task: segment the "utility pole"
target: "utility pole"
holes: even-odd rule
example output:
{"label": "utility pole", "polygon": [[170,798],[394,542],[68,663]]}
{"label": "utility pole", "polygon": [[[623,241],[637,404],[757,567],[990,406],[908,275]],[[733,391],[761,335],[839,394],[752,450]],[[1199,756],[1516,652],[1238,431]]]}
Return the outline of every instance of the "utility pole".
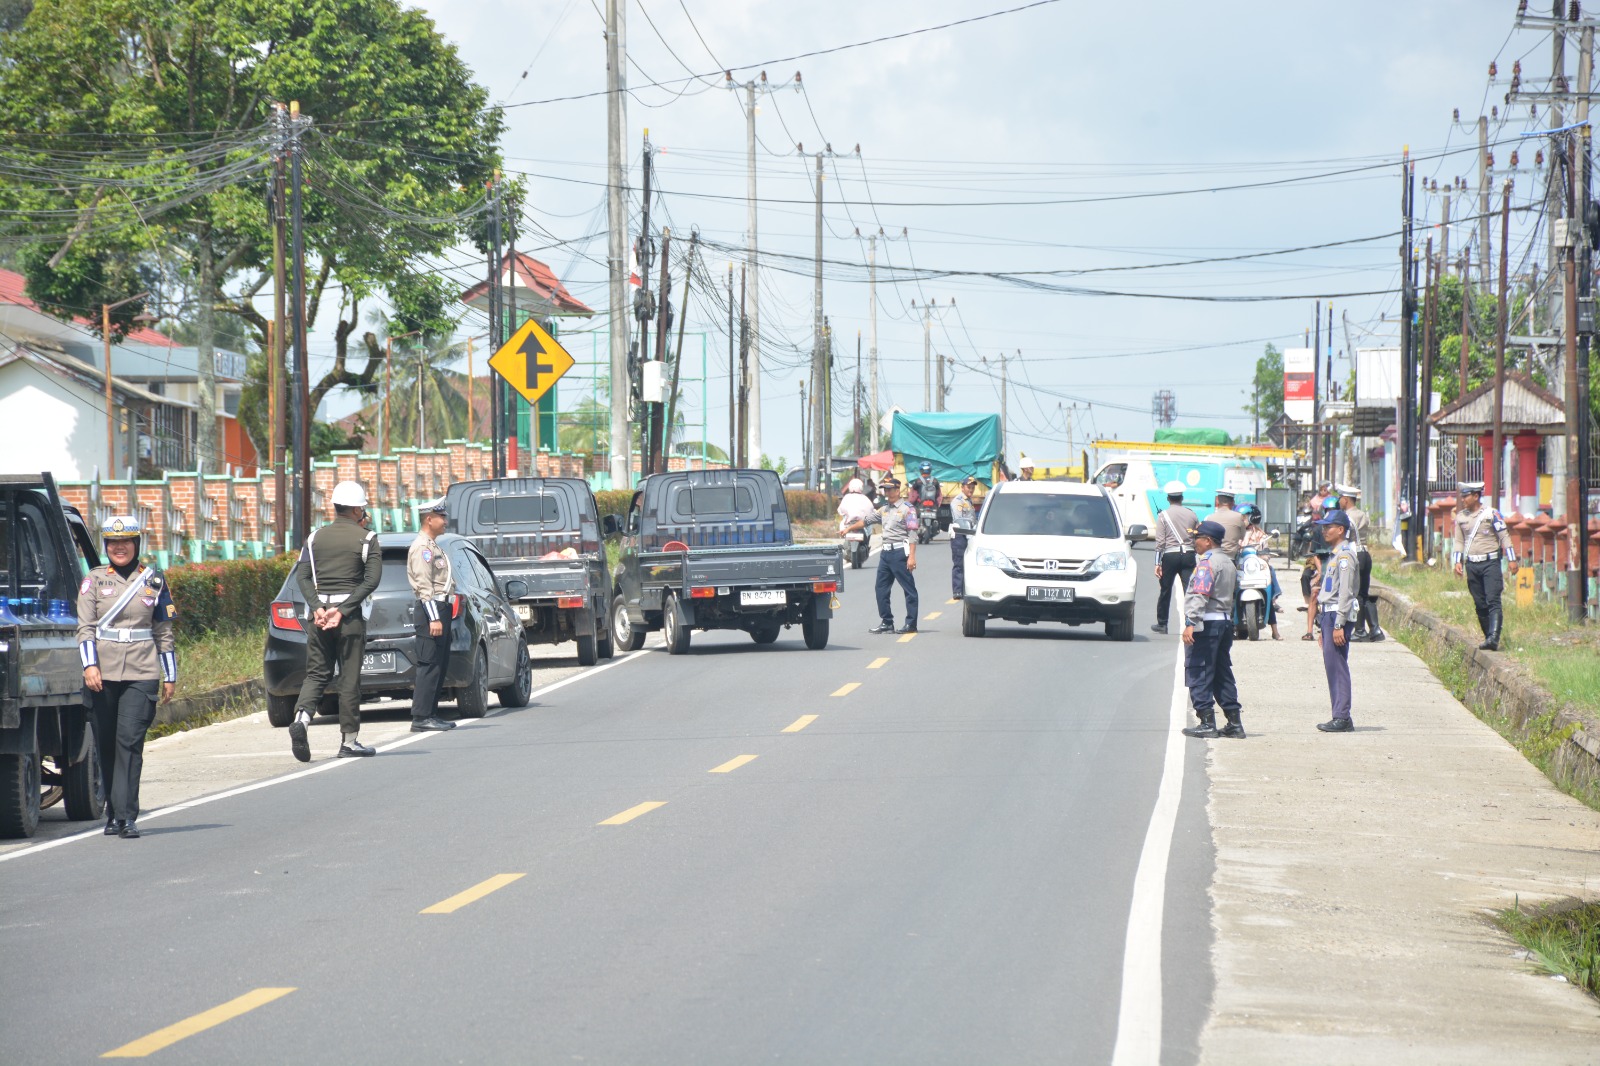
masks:
{"label": "utility pole", "polygon": [[271,437],[269,461],[272,471],[274,494],[274,546],[280,551],[288,551],[291,546],[288,518],[290,511],[286,494],[286,464],[289,406],[286,386],[287,282],[287,187],[288,118],[286,106],[275,102],[273,109],[275,152],[272,197],[273,234],[274,312],[269,357],[269,382]]}
{"label": "utility pole", "polygon": [[931,320],[932,308],[936,301],[931,299],[924,307],[924,411],[932,411],[932,375],[931,352]]}
{"label": "utility pole", "polygon": [[297,387],[293,407],[297,417],[295,428],[295,464],[297,475],[296,511],[294,523],[295,543],[303,545],[314,520],[312,509],[312,476],[310,442],[310,426],[315,414],[309,403],[309,362],[305,308],[305,253],[303,225],[302,179],[300,135],[311,123],[310,118],[301,116],[298,101],[290,101],[290,215],[293,281],[293,322]]}
{"label": "utility pole", "polygon": [[[489,348],[492,355],[498,352],[505,342],[501,310],[500,215],[500,177],[497,170],[490,183],[488,269]],[[505,476],[501,444],[503,395],[498,376],[491,373],[489,382],[490,404],[490,443],[491,477],[498,478]]]}
{"label": "utility pole", "polygon": [[1314,320],[1313,375],[1312,461],[1313,480],[1320,478],[1322,470],[1321,451],[1322,438],[1321,415],[1321,399],[1323,386],[1322,363],[1322,347],[1321,310],[1322,304],[1319,299],[1315,304]]}
{"label": "utility pole", "polygon": [[1512,183],[1509,178],[1504,181],[1501,220],[1500,271],[1497,296],[1498,325],[1496,342],[1491,465],[1493,483],[1487,487],[1491,495],[1491,507],[1502,509],[1500,486],[1503,476],[1502,466],[1503,440],[1504,358],[1508,325],[1507,320],[1507,309],[1509,213]]}
{"label": "utility pole", "polygon": [[[1417,422],[1418,454],[1416,478],[1417,490],[1413,513],[1425,517],[1427,508],[1430,458],[1429,417],[1431,413],[1431,397],[1434,368],[1434,347],[1436,335],[1438,269],[1433,255],[1433,238],[1429,236],[1425,245],[1425,300],[1423,312],[1423,347],[1421,359],[1419,414]],[[1419,557],[1426,559],[1429,554],[1430,523],[1424,519],[1417,529]]]}
{"label": "utility pole", "polygon": [[629,403],[631,396],[629,359],[628,288],[628,217],[626,199],[623,136],[626,121],[625,26],[626,0],[606,0],[608,200],[609,338],[610,387],[609,460],[612,488],[625,489],[632,485],[629,431]]}
{"label": "utility pole", "polygon": [[1401,498],[1411,513],[1405,523],[1402,541],[1405,559],[1416,559],[1417,531],[1424,516],[1416,514],[1415,457],[1415,380],[1417,371],[1413,324],[1416,308],[1414,255],[1412,245],[1414,190],[1414,168],[1406,148],[1402,161],[1402,234],[1400,250],[1402,291],[1400,314],[1402,383],[1398,414],[1397,437],[1402,453],[1398,468],[1401,472]]}
{"label": "utility pole", "polygon": [[[516,283],[517,263],[515,247],[516,224],[514,219],[508,223],[501,214],[507,255],[496,272],[506,310],[504,336],[509,340],[519,328],[516,311]],[[508,477],[513,469],[520,474],[531,472],[536,477],[537,471],[532,452],[529,457],[528,469],[524,469],[518,453],[517,414],[520,396],[509,388],[509,383],[496,376],[496,386],[500,391],[504,422],[502,436],[506,444],[506,456],[503,462],[503,468]],[[530,413],[532,425],[537,426],[537,409]],[[504,279],[507,273],[511,276],[509,286]]]}
{"label": "utility pole", "polygon": [[649,287],[654,254],[650,216],[652,197],[652,149],[647,128],[644,132],[642,159],[642,196],[641,229],[635,245],[640,287],[634,298],[634,314],[638,324],[638,381],[633,380],[633,368],[630,363],[629,387],[639,389],[641,431],[640,436],[640,472],[644,477],[653,472],[652,446],[654,441],[653,418],[659,416],[658,406],[646,399],[643,390],[644,363],[650,359],[649,323],[656,311]]}
{"label": "utility pole", "polygon": [[1490,283],[1491,255],[1489,222],[1491,210],[1487,117],[1480,115],[1477,126],[1479,155],[1479,248],[1482,265],[1482,289],[1487,293]]}
{"label": "utility pole", "polygon": [[[748,468],[748,417],[750,346],[750,317],[741,311],[739,330],[739,362],[738,433],[736,439],[737,451],[734,465],[738,468]],[[740,308],[748,307],[746,300],[748,283],[747,267],[740,267]]]}
{"label": "utility pole", "polygon": [[813,443],[812,438],[811,421],[813,416],[807,401],[807,389],[805,381],[799,384],[802,451],[801,460],[802,466],[807,472],[807,486],[816,489],[812,453]]}
{"label": "utility pole", "polygon": [[736,466],[735,460],[738,450],[737,388],[736,384],[737,374],[736,333],[734,323],[735,309],[733,283],[733,265],[731,260],[728,265],[727,284],[728,317],[729,369],[728,395],[729,399],[729,445],[727,456],[730,467]]}
{"label": "utility pole", "polygon": [[[660,370],[664,372],[667,341],[671,324],[670,289],[670,228],[663,227],[659,303],[655,316],[657,325],[656,358]],[[665,448],[669,438],[669,430],[665,423],[665,399],[649,403],[651,436],[650,449],[651,465],[648,472],[658,473],[666,471]]]}
{"label": "utility pole", "polygon": [[1449,256],[1450,238],[1452,186],[1447,188],[1443,195],[1441,219],[1440,225],[1441,243],[1439,257],[1440,268],[1443,274],[1447,276],[1449,272],[1450,257]]}
{"label": "utility pole", "polygon": [[941,352],[938,356],[937,375],[936,411],[943,412],[945,408],[945,368],[946,356]]}
{"label": "utility pole", "polygon": [[879,428],[878,357],[877,333],[876,268],[876,244],[877,234],[869,236],[869,313],[871,336],[869,351],[870,400],[869,411],[871,452],[875,454],[880,450]]}
{"label": "utility pole", "polygon": [[[820,463],[826,456],[824,424],[830,419],[822,406],[828,399],[825,383],[827,378],[827,354],[824,349],[823,326],[823,290],[822,267],[823,243],[823,152],[816,152],[815,158],[814,303],[814,340],[812,366],[812,453]],[[826,476],[818,474],[814,466],[807,466],[807,484],[814,489],[825,488]]]}
{"label": "utility pole", "polygon": [[[698,237],[698,229],[691,229],[691,240],[688,253],[685,257],[685,273],[682,300],[675,317],[678,325],[678,336],[673,357],[664,424],[666,428],[666,443],[662,455],[667,456],[670,450],[670,436],[677,416],[680,373],[689,299],[690,286]],[[664,243],[663,256],[663,301],[666,302],[666,256]],[[703,395],[702,404],[709,407],[709,393]],[[663,458],[663,471],[670,466]],[[702,448],[702,457],[706,452]]]}
{"label": "utility pole", "polygon": [[1569,360],[1567,401],[1568,423],[1568,531],[1573,567],[1568,576],[1568,617],[1575,624],[1586,618],[1588,559],[1588,488],[1590,481],[1590,337],[1594,331],[1592,290],[1593,276],[1591,235],[1586,231],[1589,223],[1592,139],[1589,124],[1589,96],[1593,79],[1594,27],[1586,26],[1581,30],[1576,92],[1577,148],[1576,188],[1571,216],[1578,225],[1575,243],[1582,261],[1572,268],[1578,277],[1577,301],[1588,307],[1591,321],[1582,325],[1574,360]]}
{"label": "utility pole", "polygon": [[859,453],[863,443],[862,430],[862,398],[863,388],[861,355],[862,347],[861,331],[858,329],[857,338],[856,367],[855,383],[852,394],[852,431],[851,450]]}

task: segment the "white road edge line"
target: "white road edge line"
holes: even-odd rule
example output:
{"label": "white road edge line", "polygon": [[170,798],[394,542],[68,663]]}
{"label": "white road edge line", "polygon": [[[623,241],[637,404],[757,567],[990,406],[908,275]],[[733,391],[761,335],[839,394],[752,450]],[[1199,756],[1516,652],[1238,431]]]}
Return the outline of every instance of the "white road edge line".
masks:
{"label": "white road edge line", "polygon": [[1184,684],[1184,654],[1179,642],[1162,774],[1135,877],[1125,941],[1117,1032],[1111,1066],[1160,1066],[1163,1022],[1162,981],[1162,936],[1168,864],[1183,783],[1185,738],[1180,731],[1188,717],[1188,693]]}
{"label": "white road edge line", "polygon": [[[140,814],[141,823],[167,815],[338,768],[363,762],[359,759],[329,759],[306,769],[178,803]],[[656,650],[651,646],[599,666],[591,667],[569,677],[534,690],[529,697],[530,703],[538,697],[639,658]],[[45,851],[79,840],[103,835],[103,825],[95,828],[0,855],[0,863]],[[427,732],[406,735],[377,747],[379,754],[433,737],[444,737],[444,733]],[[498,709],[484,717],[498,717],[512,709]]]}

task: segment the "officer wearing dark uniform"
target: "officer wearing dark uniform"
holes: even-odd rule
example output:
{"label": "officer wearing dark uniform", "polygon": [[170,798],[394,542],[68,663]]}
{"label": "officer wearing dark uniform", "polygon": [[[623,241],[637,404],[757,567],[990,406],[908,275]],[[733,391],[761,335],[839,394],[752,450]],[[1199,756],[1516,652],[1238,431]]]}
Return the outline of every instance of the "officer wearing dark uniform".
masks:
{"label": "officer wearing dark uniform", "polygon": [[[1195,569],[1187,587],[1184,612],[1185,680],[1199,724],[1181,730],[1185,735],[1207,739],[1217,738],[1244,739],[1242,712],[1231,662],[1231,647],[1234,638],[1233,611],[1237,582],[1236,567],[1220,546],[1226,530],[1220,524],[1207,519],[1193,530],[1193,541],[1198,555]],[[1220,732],[1215,725],[1215,707],[1221,704],[1227,723]]]}
{"label": "officer wearing dark uniform", "polygon": [[1507,559],[1511,574],[1518,572],[1519,564],[1505,521],[1498,511],[1484,506],[1481,499],[1483,482],[1463,482],[1458,485],[1461,503],[1455,517],[1453,567],[1457,576],[1465,575],[1480,626],[1485,638],[1478,648],[1497,652],[1502,637],[1503,617],[1501,598],[1503,583],[1500,560]]}
{"label": "officer wearing dark uniform", "polygon": [[900,498],[900,483],[890,476],[881,483],[883,498],[875,512],[847,526],[847,531],[877,524],[881,530],[881,543],[875,589],[881,622],[870,633],[896,633],[893,623],[891,595],[892,586],[898,582],[904,592],[906,604],[906,621],[900,634],[917,632],[918,597],[915,578],[918,519],[915,508]]}
{"label": "officer wearing dark uniform", "polygon": [[178,673],[173,622],[176,614],[163,574],[138,563],[141,527],[133,516],[115,516],[102,525],[102,538],[110,564],[93,569],[80,585],[77,609],[79,622],[77,634],[86,687],[91,691],[102,788],[108,804],[105,834],[138,839],[139,789],[145,736],[154,719],[159,679],[163,704],[171,700]]}
{"label": "officer wearing dark uniform", "polygon": [[1171,481],[1165,487],[1168,506],[1157,515],[1154,546],[1157,561],[1155,573],[1160,582],[1157,606],[1157,621],[1151,627],[1154,632],[1167,634],[1170,601],[1174,582],[1181,581],[1180,593],[1185,595],[1196,561],[1192,530],[1198,525],[1199,519],[1192,510],[1183,504],[1185,485],[1180,481]]}
{"label": "officer wearing dark uniform", "polygon": [[307,728],[333,676],[336,661],[340,670],[337,685],[341,734],[338,758],[372,756],[375,750],[360,743],[360,680],[365,642],[365,611],[370,610],[370,597],[381,581],[382,558],[376,534],[365,528],[367,495],[359,482],[347,481],[335,485],[331,500],[335,513],[334,522],[318,528],[308,537],[294,574],[308,607],[306,674],[295,719],[289,727],[292,752],[299,761],[310,762]]}
{"label": "officer wearing dark uniform", "polygon": [[977,501],[974,495],[978,482],[976,477],[969,476],[961,483],[961,490],[951,501],[952,598],[958,602],[964,595],[964,556],[968,543],[968,534],[957,531],[962,528],[975,528],[977,519]]}
{"label": "officer wearing dark uniform", "polygon": [[408,551],[407,576],[417,600],[414,610],[417,661],[412,710],[412,732],[439,731],[454,728],[455,723],[437,717],[437,703],[443,689],[449,661],[453,623],[451,600],[454,589],[452,569],[448,558],[435,540],[447,526],[445,502],[442,498],[419,508],[423,528]]}
{"label": "officer wearing dark uniform", "polygon": [[1350,540],[1352,525],[1346,511],[1334,507],[1318,522],[1331,552],[1323,568],[1317,603],[1317,624],[1332,708],[1332,720],[1317,725],[1324,733],[1353,731],[1351,682],[1348,659],[1353,629],[1361,610],[1359,591],[1359,559]]}

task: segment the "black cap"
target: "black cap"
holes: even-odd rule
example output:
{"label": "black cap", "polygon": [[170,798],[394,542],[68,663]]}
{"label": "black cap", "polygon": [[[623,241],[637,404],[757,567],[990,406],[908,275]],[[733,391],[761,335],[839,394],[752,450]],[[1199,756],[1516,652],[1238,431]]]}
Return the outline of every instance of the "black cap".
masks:
{"label": "black cap", "polygon": [[879,484],[879,489],[899,488],[901,483],[897,479],[892,476],[887,476]]}
{"label": "black cap", "polygon": [[975,476],[969,475],[960,483],[964,486],[977,484],[978,480]]}
{"label": "black cap", "polygon": [[1337,525],[1349,531],[1353,528],[1346,511],[1336,509],[1327,513],[1327,515],[1315,523],[1322,526]]}

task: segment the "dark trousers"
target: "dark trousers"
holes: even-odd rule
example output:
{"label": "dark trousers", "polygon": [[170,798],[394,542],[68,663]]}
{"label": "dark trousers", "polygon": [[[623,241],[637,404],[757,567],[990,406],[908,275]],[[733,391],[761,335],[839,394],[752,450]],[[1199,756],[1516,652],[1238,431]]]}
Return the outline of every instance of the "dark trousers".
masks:
{"label": "dark trousers", "polygon": [[964,534],[953,534],[951,540],[952,564],[952,598],[959,600],[964,597],[964,555],[968,542],[968,536]]}
{"label": "dark trousers", "polygon": [[1489,617],[1491,611],[1500,611],[1502,607],[1501,600],[1504,580],[1501,568],[1501,559],[1497,558],[1475,562],[1467,561],[1464,565],[1468,589],[1473,601],[1480,627],[1487,636],[1490,629]]}
{"label": "dark trousers", "polygon": [[1181,579],[1180,596],[1186,594],[1187,585],[1196,565],[1196,557],[1193,551],[1164,552],[1160,558],[1161,574],[1156,611],[1157,615],[1157,624],[1166,625],[1174,582]]}
{"label": "dark trousers", "polygon": [[438,701],[443,690],[449,659],[453,622],[448,603],[438,605],[442,634],[436,637],[430,634],[431,620],[422,601],[418,601],[415,610],[416,654],[417,662],[411,714],[414,720],[436,715]]}
{"label": "dark trousers", "polygon": [[881,621],[888,624],[893,624],[891,597],[891,588],[897,581],[904,593],[906,604],[905,625],[915,628],[918,611],[918,595],[913,574],[907,567],[908,554],[905,548],[881,549],[876,579],[876,598]]}
{"label": "dark trousers", "polygon": [[1185,647],[1185,683],[1189,690],[1193,707],[1198,715],[1214,714],[1214,708],[1219,704],[1225,712],[1237,712],[1241,709],[1231,661],[1231,648],[1234,638],[1233,624],[1224,620],[1207,620],[1193,631],[1194,643]]}
{"label": "dark trousers", "polygon": [[[344,618],[336,630],[320,630],[308,618],[304,623],[307,640],[307,668],[297,707],[315,714],[321,699],[331,682],[339,700],[339,715],[342,734],[358,733],[360,723],[360,683],[365,641],[365,621],[358,611],[353,616]],[[334,663],[338,664],[338,679],[334,681]]]}
{"label": "dark trousers", "polygon": [[129,821],[136,819],[139,813],[139,792],[145,736],[154,719],[159,681],[114,681],[106,680],[100,693],[93,693],[93,711],[102,789],[108,805],[108,817]]}
{"label": "dark trousers", "polygon": [[[1352,701],[1351,684],[1348,660],[1353,626],[1347,624],[1340,626],[1335,612],[1322,612],[1319,618],[1322,652],[1334,718],[1350,718]],[[1336,644],[1331,637],[1336,628],[1342,629],[1345,639],[1344,644]]]}

